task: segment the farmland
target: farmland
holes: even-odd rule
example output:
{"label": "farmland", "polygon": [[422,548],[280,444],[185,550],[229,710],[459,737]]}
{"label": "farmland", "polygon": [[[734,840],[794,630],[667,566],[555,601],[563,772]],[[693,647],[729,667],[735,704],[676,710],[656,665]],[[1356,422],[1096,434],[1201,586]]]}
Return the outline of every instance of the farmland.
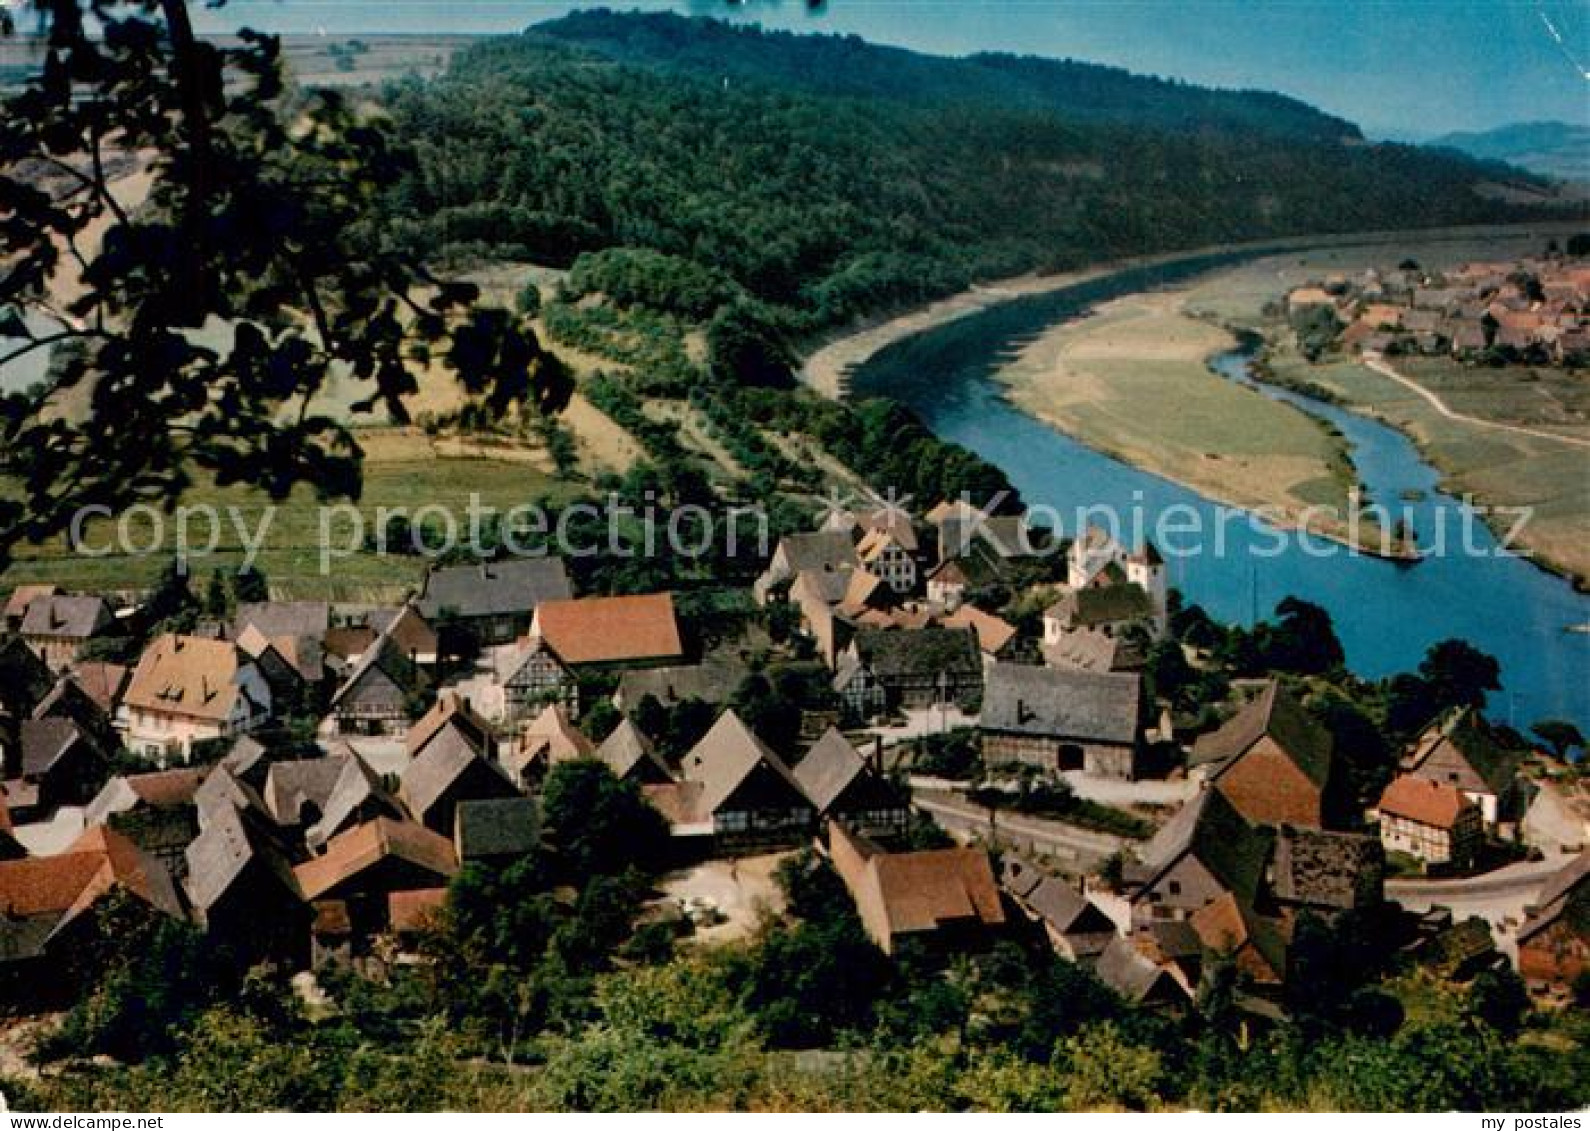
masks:
{"label": "farmland", "polygon": [[1345,513],[1351,477],[1342,442],[1301,412],[1227,380],[1209,370],[1207,358],[1236,344],[1230,333],[1184,313],[1182,292],[1155,292],[1115,300],[1079,321],[1063,324],[1036,339],[1001,374],[1017,404],[1094,447],[1228,503],[1249,508],[1264,506],[1295,515],[1309,504],[1328,504]]}

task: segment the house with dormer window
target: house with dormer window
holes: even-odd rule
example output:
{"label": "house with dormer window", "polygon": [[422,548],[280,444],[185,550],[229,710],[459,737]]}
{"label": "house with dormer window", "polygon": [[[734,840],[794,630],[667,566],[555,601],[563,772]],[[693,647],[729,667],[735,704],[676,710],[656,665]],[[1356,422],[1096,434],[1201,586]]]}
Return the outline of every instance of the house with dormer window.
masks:
{"label": "house with dormer window", "polygon": [[172,761],[190,761],[195,744],[252,731],[270,719],[272,700],[269,686],[256,663],[232,642],[167,633],[157,638],[144,652],[130,680],[122,702],[127,716],[127,744],[136,752],[164,765]]}

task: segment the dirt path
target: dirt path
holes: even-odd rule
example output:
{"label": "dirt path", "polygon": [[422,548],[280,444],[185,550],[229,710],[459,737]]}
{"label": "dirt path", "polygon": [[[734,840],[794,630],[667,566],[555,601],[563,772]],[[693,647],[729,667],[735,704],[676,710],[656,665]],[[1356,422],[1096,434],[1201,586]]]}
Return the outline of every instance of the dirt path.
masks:
{"label": "dirt path", "polygon": [[1524,426],[1489,420],[1458,412],[1450,408],[1437,394],[1399,372],[1378,353],[1365,352],[1362,359],[1366,367],[1398,383],[1425,400],[1441,415],[1449,419],[1484,429],[1509,432],[1590,449],[1590,440]]}

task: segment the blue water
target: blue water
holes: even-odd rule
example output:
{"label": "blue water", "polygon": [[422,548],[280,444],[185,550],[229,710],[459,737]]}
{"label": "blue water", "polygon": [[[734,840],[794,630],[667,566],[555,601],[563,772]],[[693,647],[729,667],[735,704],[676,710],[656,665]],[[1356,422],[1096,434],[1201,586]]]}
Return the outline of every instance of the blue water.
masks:
{"label": "blue water", "polygon": [[[1271,613],[1278,600],[1294,594],[1329,610],[1353,670],[1372,679],[1415,668],[1431,643],[1456,636],[1499,659],[1504,689],[1490,704],[1495,717],[1521,727],[1545,717],[1566,717],[1590,725],[1590,635],[1565,632],[1567,625],[1590,623],[1590,598],[1526,560],[1500,552],[1495,538],[1461,502],[1436,490],[1438,475],[1396,430],[1347,410],[1269,386],[1255,386],[1337,426],[1351,445],[1354,465],[1370,499],[1410,518],[1415,535],[1430,555],[1411,566],[1358,554],[1317,538],[1302,542],[1253,516],[1218,505],[1190,490],[1101,454],[1013,407],[992,374],[1038,334],[1101,301],[1180,280],[1232,261],[1230,257],[1210,257],[1163,268],[1136,269],[1041,296],[1018,299],[894,343],[857,370],[852,383],[857,395],[888,395],[910,406],[942,437],[962,444],[1002,468],[1030,506],[1055,508],[1067,533],[1078,526],[1079,511],[1102,505],[1117,514],[1121,534],[1157,533],[1172,584],[1219,619],[1246,624]],[[1232,379],[1252,383],[1241,351],[1217,359],[1217,369]],[[1204,535],[1193,536],[1157,526],[1165,518],[1201,523]],[[1222,523],[1225,513],[1223,546],[1211,531]],[[1418,501],[1404,502],[1403,492],[1419,492]],[[1445,545],[1433,550],[1444,524]]]}

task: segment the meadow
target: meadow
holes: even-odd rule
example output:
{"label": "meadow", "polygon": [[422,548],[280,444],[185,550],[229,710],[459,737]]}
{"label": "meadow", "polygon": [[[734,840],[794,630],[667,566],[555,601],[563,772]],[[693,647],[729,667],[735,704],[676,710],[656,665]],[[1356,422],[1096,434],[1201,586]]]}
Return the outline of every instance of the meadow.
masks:
{"label": "meadow", "polygon": [[[503,510],[545,499],[555,503],[577,494],[577,488],[522,460],[439,455],[431,439],[413,428],[364,431],[359,437],[366,451],[363,495],[355,505],[366,532],[374,531],[381,508],[411,516],[421,507],[443,507],[464,524],[471,495],[478,495],[481,507]],[[366,549],[333,559],[330,573],[321,572],[321,504],[306,484],[277,506],[257,561],[277,599],[318,599],[354,603],[396,601],[419,586],[428,558],[412,553],[377,554]],[[88,556],[74,551],[64,537],[38,546],[20,546],[13,567],[0,577],[0,589],[36,582],[50,582],[68,589],[95,592],[128,592],[149,585],[172,558],[175,520],[162,517],[163,542],[153,547],[157,522],[142,512],[125,522],[130,546],[149,551]],[[234,506],[245,530],[258,531],[269,500],[257,490],[200,483],[183,494],[178,507],[214,506],[224,514],[223,535],[214,552],[192,558],[191,569],[201,582],[216,568],[232,572],[245,560],[244,541],[225,512]],[[116,522],[92,519],[84,528],[84,544],[96,551],[116,544]],[[328,521],[336,551],[351,544],[358,525],[349,512],[337,511]],[[208,543],[208,527],[194,521],[194,543]]]}
{"label": "meadow", "polygon": [[[1520,538],[1542,563],[1581,580],[1590,577],[1590,464],[1584,447],[1448,418],[1418,394],[1350,357],[1333,357],[1311,365],[1292,348],[1290,336],[1265,308],[1295,286],[1334,275],[1351,276],[1372,267],[1387,268],[1410,258],[1429,271],[1478,260],[1497,261],[1541,252],[1548,233],[1530,232],[1524,234],[1420,241],[1397,245],[1318,249],[1301,254],[1270,257],[1211,275],[1187,291],[1185,309],[1223,324],[1264,333],[1270,343],[1266,358],[1276,380],[1294,387],[1321,389],[1343,404],[1387,422],[1410,435],[1427,461],[1442,473],[1444,487],[1484,505],[1533,508],[1534,514]],[[1474,367],[1446,358],[1394,358],[1396,371],[1439,396],[1452,411],[1504,424],[1518,425],[1582,439],[1590,436],[1590,379],[1584,372],[1542,367]]]}
{"label": "meadow", "polygon": [[[1327,504],[1345,513],[1352,476],[1342,441],[1302,412],[1229,381],[1208,369],[1208,358],[1237,345],[1231,333],[1185,313],[1183,292],[1167,291],[1134,295],[1105,304],[1084,318],[1058,326],[1034,340],[1000,375],[1018,405],[1093,447],[1230,504],[1250,508],[1265,506],[1295,516],[1310,504]],[[1322,528],[1320,532],[1340,536],[1341,530]]]}

